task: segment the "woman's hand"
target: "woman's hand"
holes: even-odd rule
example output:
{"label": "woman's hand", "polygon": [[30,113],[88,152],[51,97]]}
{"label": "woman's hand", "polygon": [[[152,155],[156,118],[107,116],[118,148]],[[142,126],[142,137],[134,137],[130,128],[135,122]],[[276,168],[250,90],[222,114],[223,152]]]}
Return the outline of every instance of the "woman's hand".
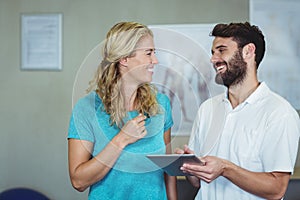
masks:
{"label": "woman's hand", "polygon": [[139,114],[138,116],[127,122],[121,130],[119,134],[119,135],[122,139],[123,142],[125,146],[129,144],[133,143],[146,136],[147,132],[145,125],[145,122],[146,116]]}

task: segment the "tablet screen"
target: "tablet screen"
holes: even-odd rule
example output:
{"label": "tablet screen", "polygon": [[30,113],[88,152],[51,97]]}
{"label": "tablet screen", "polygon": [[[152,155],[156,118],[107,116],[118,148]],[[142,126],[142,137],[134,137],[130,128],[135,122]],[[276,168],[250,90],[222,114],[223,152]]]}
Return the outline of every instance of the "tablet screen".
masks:
{"label": "tablet screen", "polygon": [[198,157],[193,154],[162,154],[160,155],[147,155],[147,159],[148,158],[154,163],[165,171],[168,175],[173,176],[189,176],[189,174],[183,172],[180,168],[184,163],[196,163],[200,164],[202,163],[199,159]]}

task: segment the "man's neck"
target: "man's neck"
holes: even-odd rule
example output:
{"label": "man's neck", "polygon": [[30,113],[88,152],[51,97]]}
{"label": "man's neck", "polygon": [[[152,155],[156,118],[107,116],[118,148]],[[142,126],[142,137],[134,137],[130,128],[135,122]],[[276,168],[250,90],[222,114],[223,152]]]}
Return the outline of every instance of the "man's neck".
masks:
{"label": "man's neck", "polygon": [[257,79],[253,79],[255,80],[245,80],[241,83],[233,86],[229,86],[228,91],[228,97],[231,104],[233,108],[237,107],[238,105],[242,103],[256,90],[260,83],[259,83]]}

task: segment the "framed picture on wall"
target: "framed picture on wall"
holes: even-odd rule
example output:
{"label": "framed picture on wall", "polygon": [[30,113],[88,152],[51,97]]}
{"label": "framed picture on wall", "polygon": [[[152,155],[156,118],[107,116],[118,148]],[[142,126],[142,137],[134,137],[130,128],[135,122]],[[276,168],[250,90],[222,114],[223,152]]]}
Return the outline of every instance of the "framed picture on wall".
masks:
{"label": "framed picture on wall", "polygon": [[62,14],[58,14],[22,14],[21,17],[21,70],[62,70]]}

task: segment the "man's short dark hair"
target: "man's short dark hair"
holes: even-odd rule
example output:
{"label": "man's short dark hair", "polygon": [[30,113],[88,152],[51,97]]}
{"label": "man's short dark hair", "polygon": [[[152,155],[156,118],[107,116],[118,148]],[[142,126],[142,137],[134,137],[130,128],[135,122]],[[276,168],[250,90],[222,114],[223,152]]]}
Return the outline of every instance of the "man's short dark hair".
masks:
{"label": "man's short dark hair", "polygon": [[254,44],[256,48],[255,53],[256,54],[255,59],[257,67],[257,69],[264,56],[265,52],[265,43],[264,36],[262,32],[257,26],[253,25],[252,25],[248,22],[244,22],[246,23],[239,23],[221,24],[217,24],[213,29],[210,35],[212,36],[219,37],[226,37],[224,38],[230,37],[238,44],[238,48],[242,48],[246,45],[250,43]]}

